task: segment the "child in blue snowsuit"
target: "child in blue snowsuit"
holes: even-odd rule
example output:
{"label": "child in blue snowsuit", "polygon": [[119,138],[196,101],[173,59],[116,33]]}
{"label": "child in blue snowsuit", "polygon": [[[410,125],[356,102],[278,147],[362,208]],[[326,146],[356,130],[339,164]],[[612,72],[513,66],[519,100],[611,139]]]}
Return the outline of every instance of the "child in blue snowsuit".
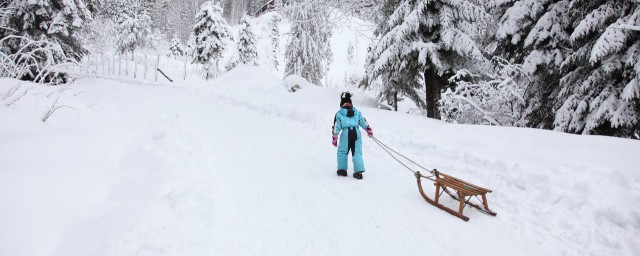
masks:
{"label": "child in blue snowsuit", "polygon": [[[369,137],[373,137],[373,133],[366,120],[359,111],[353,107],[350,93],[344,92],[341,96],[341,100],[340,104],[341,108],[336,114],[334,120],[334,124],[332,128],[332,143],[334,147],[338,147],[337,156],[337,163],[338,167],[337,174],[340,176],[347,176],[348,160],[348,154],[351,150],[354,166],[354,172],[353,177],[357,179],[363,179],[362,173],[365,171],[362,155],[362,139],[359,127],[366,130]],[[338,137],[339,139],[339,148],[338,145]]]}

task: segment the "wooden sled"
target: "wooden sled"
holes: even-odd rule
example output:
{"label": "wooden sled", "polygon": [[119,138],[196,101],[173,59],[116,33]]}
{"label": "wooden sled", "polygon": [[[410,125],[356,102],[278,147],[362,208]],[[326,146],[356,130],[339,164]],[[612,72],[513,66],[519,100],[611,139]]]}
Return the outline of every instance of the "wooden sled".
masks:
{"label": "wooden sled", "polygon": [[[434,169],[432,172],[433,176],[425,176],[418,172],[415,173],[419,190],[423,198],[429,203],[465,221],[469,221],[469,218],[463,215],[464,208],[468,205],[492,216],[496,216],[497,214],[489,209],[487,201],[486,194],[492,192],[491,190],[481,187],[445,174],[441,173]],[[456,211],[439,203],[440,197],[442,193],[446,193],[459,202],[459,209]],[[424,192],[421,181],[421,178],[425,178],[434,181],[434,185],[436,186],[435,196],[435,200],[433,200]],[[480,201],[477,196],[481,196],[482,200],[482,206],[469,201],[474,197]],[[454,190],[455,194],[450,191],[449,189]]]}

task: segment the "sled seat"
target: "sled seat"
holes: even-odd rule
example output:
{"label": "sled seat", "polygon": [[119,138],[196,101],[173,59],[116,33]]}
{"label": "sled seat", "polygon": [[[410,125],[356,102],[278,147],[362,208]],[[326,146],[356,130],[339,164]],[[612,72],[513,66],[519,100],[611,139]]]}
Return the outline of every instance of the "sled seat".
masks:
{"label": "sled seat", "polygon": [[[470,218],[463,215],[464,208],[468,205],[492,216],[496,216],[497,214],[489,209],[486,194],[492,192],[490,189],[478,186],[465,181],[446,174],[441,173],[436,170],[432,171],[433,176],[427,176],[421,175],[418,171],[416,174],[420,191],[425,200],[437,207],[448,212],[449,213],[466,221]],[[436,188],[435,195],[435,200],[431,200],[422,189],[421,178],[426,178],[433,181]],[[457,211],[440,204],[440,200],[442,193],[446,193],[459,202],[459,206]],[[481,206],[470,201],[474,197],[479,201],[478,197],[481,197],[482,206]]]}

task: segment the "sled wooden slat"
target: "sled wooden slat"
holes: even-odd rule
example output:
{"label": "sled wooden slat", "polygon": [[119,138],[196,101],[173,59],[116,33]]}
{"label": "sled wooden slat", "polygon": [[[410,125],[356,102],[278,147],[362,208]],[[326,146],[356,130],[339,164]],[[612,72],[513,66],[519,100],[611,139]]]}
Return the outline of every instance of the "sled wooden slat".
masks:
{"label": "sled wooden slat", "polygon": [[456,178],[442,173],[437,173],[444,178],[454,181],[473,187],[486,193],[489,192],[493,192],[489,189],[487,189],[470,183]]}
{"label": "sled wooden slat", "polygon": [[[435,178],[421,175],[420,172],[416,172],[417,183],[421,194],[426,201],[431,204],[467,222],[469,218],[463,215],[464,208],[468,205],[492,216],[496,216],[497,214],[489,209],[486,194],[492,192],[491,190],[470,183],[446,174],[441,173],[434,169],[432,173]],[[433,181],[436,187],[435,194],[435,200],[432,200],[424,191],[422,185],[421,178],[426,178]],[[440,204],[441,194],[446,193],[452,198],[460,202],[457,211]],[[481,198],[482,206],[471,202],[472,197],[476,197],[480,196]],[[453,193],[450,189],[454,191]]]}
{"label": "sled wooden slat", "polygon": [[482,193],[483,192],[477,190],[472,187],[466,187],[465,185],[458,182],[447,179],[440,178],[436,178],[436,183],[438,183],[437,185],[441,186],[454,188],[459,192],[463,193],[466,195],[477,195]]}

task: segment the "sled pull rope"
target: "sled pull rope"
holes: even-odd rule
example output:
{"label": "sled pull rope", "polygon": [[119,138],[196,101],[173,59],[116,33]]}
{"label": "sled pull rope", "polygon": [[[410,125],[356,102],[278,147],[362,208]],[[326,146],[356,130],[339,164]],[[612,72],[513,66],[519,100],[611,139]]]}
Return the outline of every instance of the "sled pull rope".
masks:
{"label": "sled pull rope", "polygon": [[414,174],[415,175],[419,175],[419,172],[412,169],[404,163],[397,158],[392,152],[405,159],[413,164],[430,173],[433,174],[433,171],[426,168],[418,164],[414,161],[403,155],[394,150],[379,140],[375,137],[372,137],[372,138],[376,144],[377,144],[386,152],[399,163]]}

